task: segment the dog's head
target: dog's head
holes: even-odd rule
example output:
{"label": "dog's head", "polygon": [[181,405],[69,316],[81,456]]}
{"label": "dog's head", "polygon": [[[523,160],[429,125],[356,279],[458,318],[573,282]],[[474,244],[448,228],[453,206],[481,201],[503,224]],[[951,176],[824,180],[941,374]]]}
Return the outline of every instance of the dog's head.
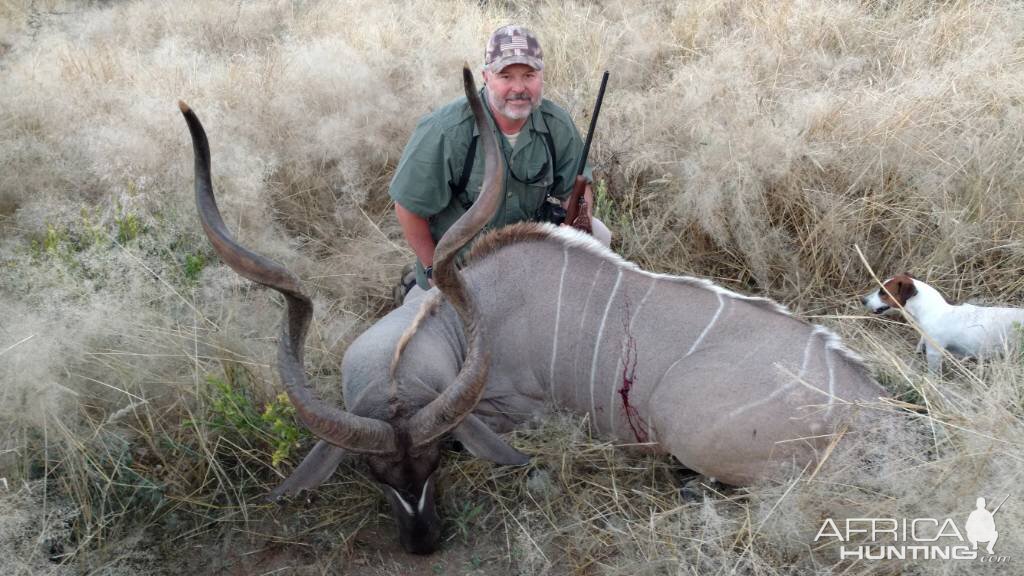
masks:
{"label": "dog's head", "polygon": [[913,277],[908,274],[900,274],[887,279],[883,284],[883,288],[861,297],[861,302],[872,312],[876,314],[891,313],[897,312],[900,307],[905,307],[909,299],[918,294]]}

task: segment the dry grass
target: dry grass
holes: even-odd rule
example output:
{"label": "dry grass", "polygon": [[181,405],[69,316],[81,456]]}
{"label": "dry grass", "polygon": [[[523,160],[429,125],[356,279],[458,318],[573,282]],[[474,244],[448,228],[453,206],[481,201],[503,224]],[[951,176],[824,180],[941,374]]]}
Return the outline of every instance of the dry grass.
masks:
{"label": "dry grass", "polygon": [[[912,355],[916,337],[907,326],[864,317],[854,297],[872,287],[871,275],[909,270],[954,298],[1021,305],[1024,267],[1021,121],[1024,98],[1024,8],[1014,2],[700,0],[693,2],[403,2],[126,3],[0,0],[0,424],[0,574],[272,573],[323,574],[970,574],[978,564],[947,562],[840,563],[835,546],[813,542],[824,517],[966,517],[976,496],[1011,497],[998,515],[1000,553],[1024,563],[1023,498],[1024,365],[1015,357],[984,364],[954,365],[939,378]],[[714,491],[684,500],[682,473],[672,461],[617,449],[589,435],[587,423],[561,414],[515,434],[514,444],[536,457],[526,469],[501,469],[452,451],[441,474],[446,549],[431,558],[409,558],[397,548],[381,494],[358,465],[344,466],[312,505],[267,506],[259,498],[298,462],[308,437],[275,468],[273,452],[283,444],[263,410],[275,405],[274,340],[281,303],[219,265],[200,232],[191,202],[191,148],[174,101],[193,104],[211,134],[214,169],[222,210],[242,241],[290,265],[316,293],[316,319],[307,354],[311,378],[326,397],[338,398],[339,361],[348,343],[388,308],[390,284],[410,257],[387,203],[386,185],[416,118],[460,93],[458,66],[479,60],[486,34],[508,20],[528,23],[540,34],[547,56],[547,96],[567,106],[582,127],[602,69],[613,75],[592,157],[605,188],[600,208],[617,236],[616,250],[650,270],[707,276],[742,292],[767,294],[844,334],[896,397],[927,411],[890,419],[891,408],[877,407],[887,425],[848,440],[825,467],[784,484]]]}

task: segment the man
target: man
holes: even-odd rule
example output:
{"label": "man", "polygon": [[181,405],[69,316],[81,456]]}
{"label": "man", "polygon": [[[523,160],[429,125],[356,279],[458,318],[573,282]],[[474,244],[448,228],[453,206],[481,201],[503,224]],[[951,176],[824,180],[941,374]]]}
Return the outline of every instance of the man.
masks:
{"label": "man", "polygon": [[[490,36],[485,52],[482,95],[492,126],[496,127],[506,166],[503,204],[485,230],[497,228],[520,221],[542,219],[544,214],[537,213],[547,201],[564,204],[572,189],[583,145],[580,135],[567,112],[543,97],[543,54],[538,41],[532,32],[521,26],[508,25],[500,28]],[[390,195],[395,202],[396,214],[406,239],[416,255],[415,284],[426,291],[432,285],[431,276],[435,248],[442,235],[468,208],[479,194],[483,172],[483,152],[472,114],[464,96],[421,119],[404,151],[390,186]],[[413,284],[413,270],[403,272],[403,287],[396,287],[395,302],[400,302]],[[606,245],[610,244],[610,232],[600,220],[592,219],[594,236]],[[589,208],[593,206],[590,184],[585,190]],[[591,178],[589,165],[584,174]]]}
{"label": "man", "polygon": [[980,496],[976,501],[976,509],[970,513],[965,527],[968,539],[972,545],[972,549],[976,550],[979,542],[983,543],[987,543],[987,551],[990,555],[994,554],[993,548],[998,538],[998,532],[996,529],[993,516],[995,512],[989,512],[986,508],[986,499]]}

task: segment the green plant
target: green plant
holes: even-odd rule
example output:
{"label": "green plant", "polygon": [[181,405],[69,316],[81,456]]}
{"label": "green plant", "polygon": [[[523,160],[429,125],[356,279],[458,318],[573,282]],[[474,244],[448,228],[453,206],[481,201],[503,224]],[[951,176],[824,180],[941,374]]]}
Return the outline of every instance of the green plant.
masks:
{"label": "green plant", "polygon": [[117,225],[117,238],[120,243],[126,243],[138,237],[142,230],[141,220],[135,215],[127,212],[123,212],[114,219]]}
{"label": "green plant", "polygon": [[634,231],[635,227],[634,221],[639,217],[640,208],[635,191],[622,191],[617,194],[610,193],[607,179],[603,178],[596,181],[593,186],[594,204],[593,214],[604,222],[608,227],[621,234],[625,231]]}
{"label": "green plant", "polygon": [[107,239],[107,235],[102,226],[93,224],[88,208],[84,207],[81,210],[81,218],[82,228],[80,244],[83,249],[92,245],[98,245]]}
{"label": "green plant", "polygon": [[258,435],[262,430],[260,413],[250,396],[246,385],[238,386],[239,380],[248,380],[238,375],[242,372],[238,370],[229,370],[225,378],[214,376],[207,376],[206,382],[211,388],[209,392],[211,402],[210,407],[211,417],[209,423],[214,429],[227,429],[237,431],[243,436]]}
{"label": "green plant", "polygon": [[67,231],[61,228],[56,227],[51,223],[46,223],[46,229],[41,238],[36,238],[31,241],[31,253],[35,258],[52,257],[61,257],[68,235]]}
{"label": "green plant", "polygon": [[73,253],[79,251],[75,233],[63,227],[57,226],[51,223],[46,223],[46,230],[40,239],[31,241],[31,254],[36,258],[52,258],[61,260],[70,265],[74,264]]}
{"label": "green plant", "polygon": [[615,214],[615,208],[608,192],[607,180],[602,178],[593,183],[592,189],[594,200],[593,214],[602,220],[607,221],[611,215]]}
{"label": "green plant", "polygon": [[470,536],[471,529],[476,525],[476,521],[483,510],[483,506],[479,503],[463,502],[461,506],[457,508],[452,516],[452,520],[455,522],[457,530],[463,541],[468,541]]}
{"label": "green plant", "polygon": [[80,224],[75,224],[66,227],[47,222],[45,231],[40,239],[31,240],[31,254],[38,258],[45,256],[56,257],[71,262],[74,254],[82,252],[95,245],[100,245],[107,236],[101,225],[94,225],[89,212],[84,206],[81,210],[81,219]]}
{"label": "green plant", "polygon": [[267,450],[271,453],[271,464],[276,468],[291,455],[291,451],[310,435],[306,429],[300,426],[295,416],[296,412],[285,393],[281,393],[260,409],[252,398],[248,373],[240,369],[227,369],[225,377],[207,376],[206,381],[209,387],[210,417],[208,423],[211,428],[234,433],[254,445]]}
{"label": "green plant", "polygon": [[308,430],[297,425],[294,407],[285,393],[279,393],[273,402],[267,404],[261,417],[262,422],[268,427],[268,431],[272,438],[271,442],[273,447],[272,460],[272,466],[277,467],[281,462],[289,457],[292,448],[297,447],[302,439],[309,436]]}
{"label": "green plant", "polygon": [[67,237],[66,231],[58,229],[51,224],[47,224],[47,230],[43,242],[43,251],[50,255],[58,255],[63,244]]}
{"label": "green plant", "polygon": [[184,274],[187,281],[191,283],[195,283],[197,282],[202,271],[206,264],[206,257],[200,253],[186,255],[184,267]]}

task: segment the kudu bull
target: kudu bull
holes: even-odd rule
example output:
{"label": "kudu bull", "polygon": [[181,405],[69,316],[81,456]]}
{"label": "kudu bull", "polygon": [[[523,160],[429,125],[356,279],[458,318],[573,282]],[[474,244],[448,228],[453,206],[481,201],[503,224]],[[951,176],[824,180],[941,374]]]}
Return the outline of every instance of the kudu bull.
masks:
{"label": "kudu bull", "polygon": [[468,68],[463,83],[481,135],[486,167],[481,197],[438,243],[434,277],[438,289],[387,314],[350,345],[341,364],[346,411],[322,401],[308,386],[303,369],[303,346],[313,307],[298,279],[285,268],[237,244],[227,231],[213,199],[207,138],[199,121],[184,103],[180,103],[194,142],[196,199],[203,227],[219,256],[239,274],[282,293],[288,303],[278,353],[279,375],[302,423],[321,440],[272,497],[316,487],[333,473],[346,451],[364,455],[374,478],[384,485],[404,548],[413,553],[431,553],[439,545],[439,521],[435,508],[433,475],[439,463],[441,438],[450,431],[474,455],[503,464],[524,464],[528,459],[497,436],[552,404],[587,414],[598,430],[622,441],[673,454],[684,466],[727,483],[744,484],[777,472],[780,464],[802,466],[809,463],[856,402],[877,399],[883,391],[829,330],[797,320],[772,301],[738,295],[701,279],[650,274],[623,260],[582,233],[545,224],[523,222],[479,238],[463,271],[456,268],[454,255],[480,232],[500,204],[504,170],[494,134],[488,125]]}

